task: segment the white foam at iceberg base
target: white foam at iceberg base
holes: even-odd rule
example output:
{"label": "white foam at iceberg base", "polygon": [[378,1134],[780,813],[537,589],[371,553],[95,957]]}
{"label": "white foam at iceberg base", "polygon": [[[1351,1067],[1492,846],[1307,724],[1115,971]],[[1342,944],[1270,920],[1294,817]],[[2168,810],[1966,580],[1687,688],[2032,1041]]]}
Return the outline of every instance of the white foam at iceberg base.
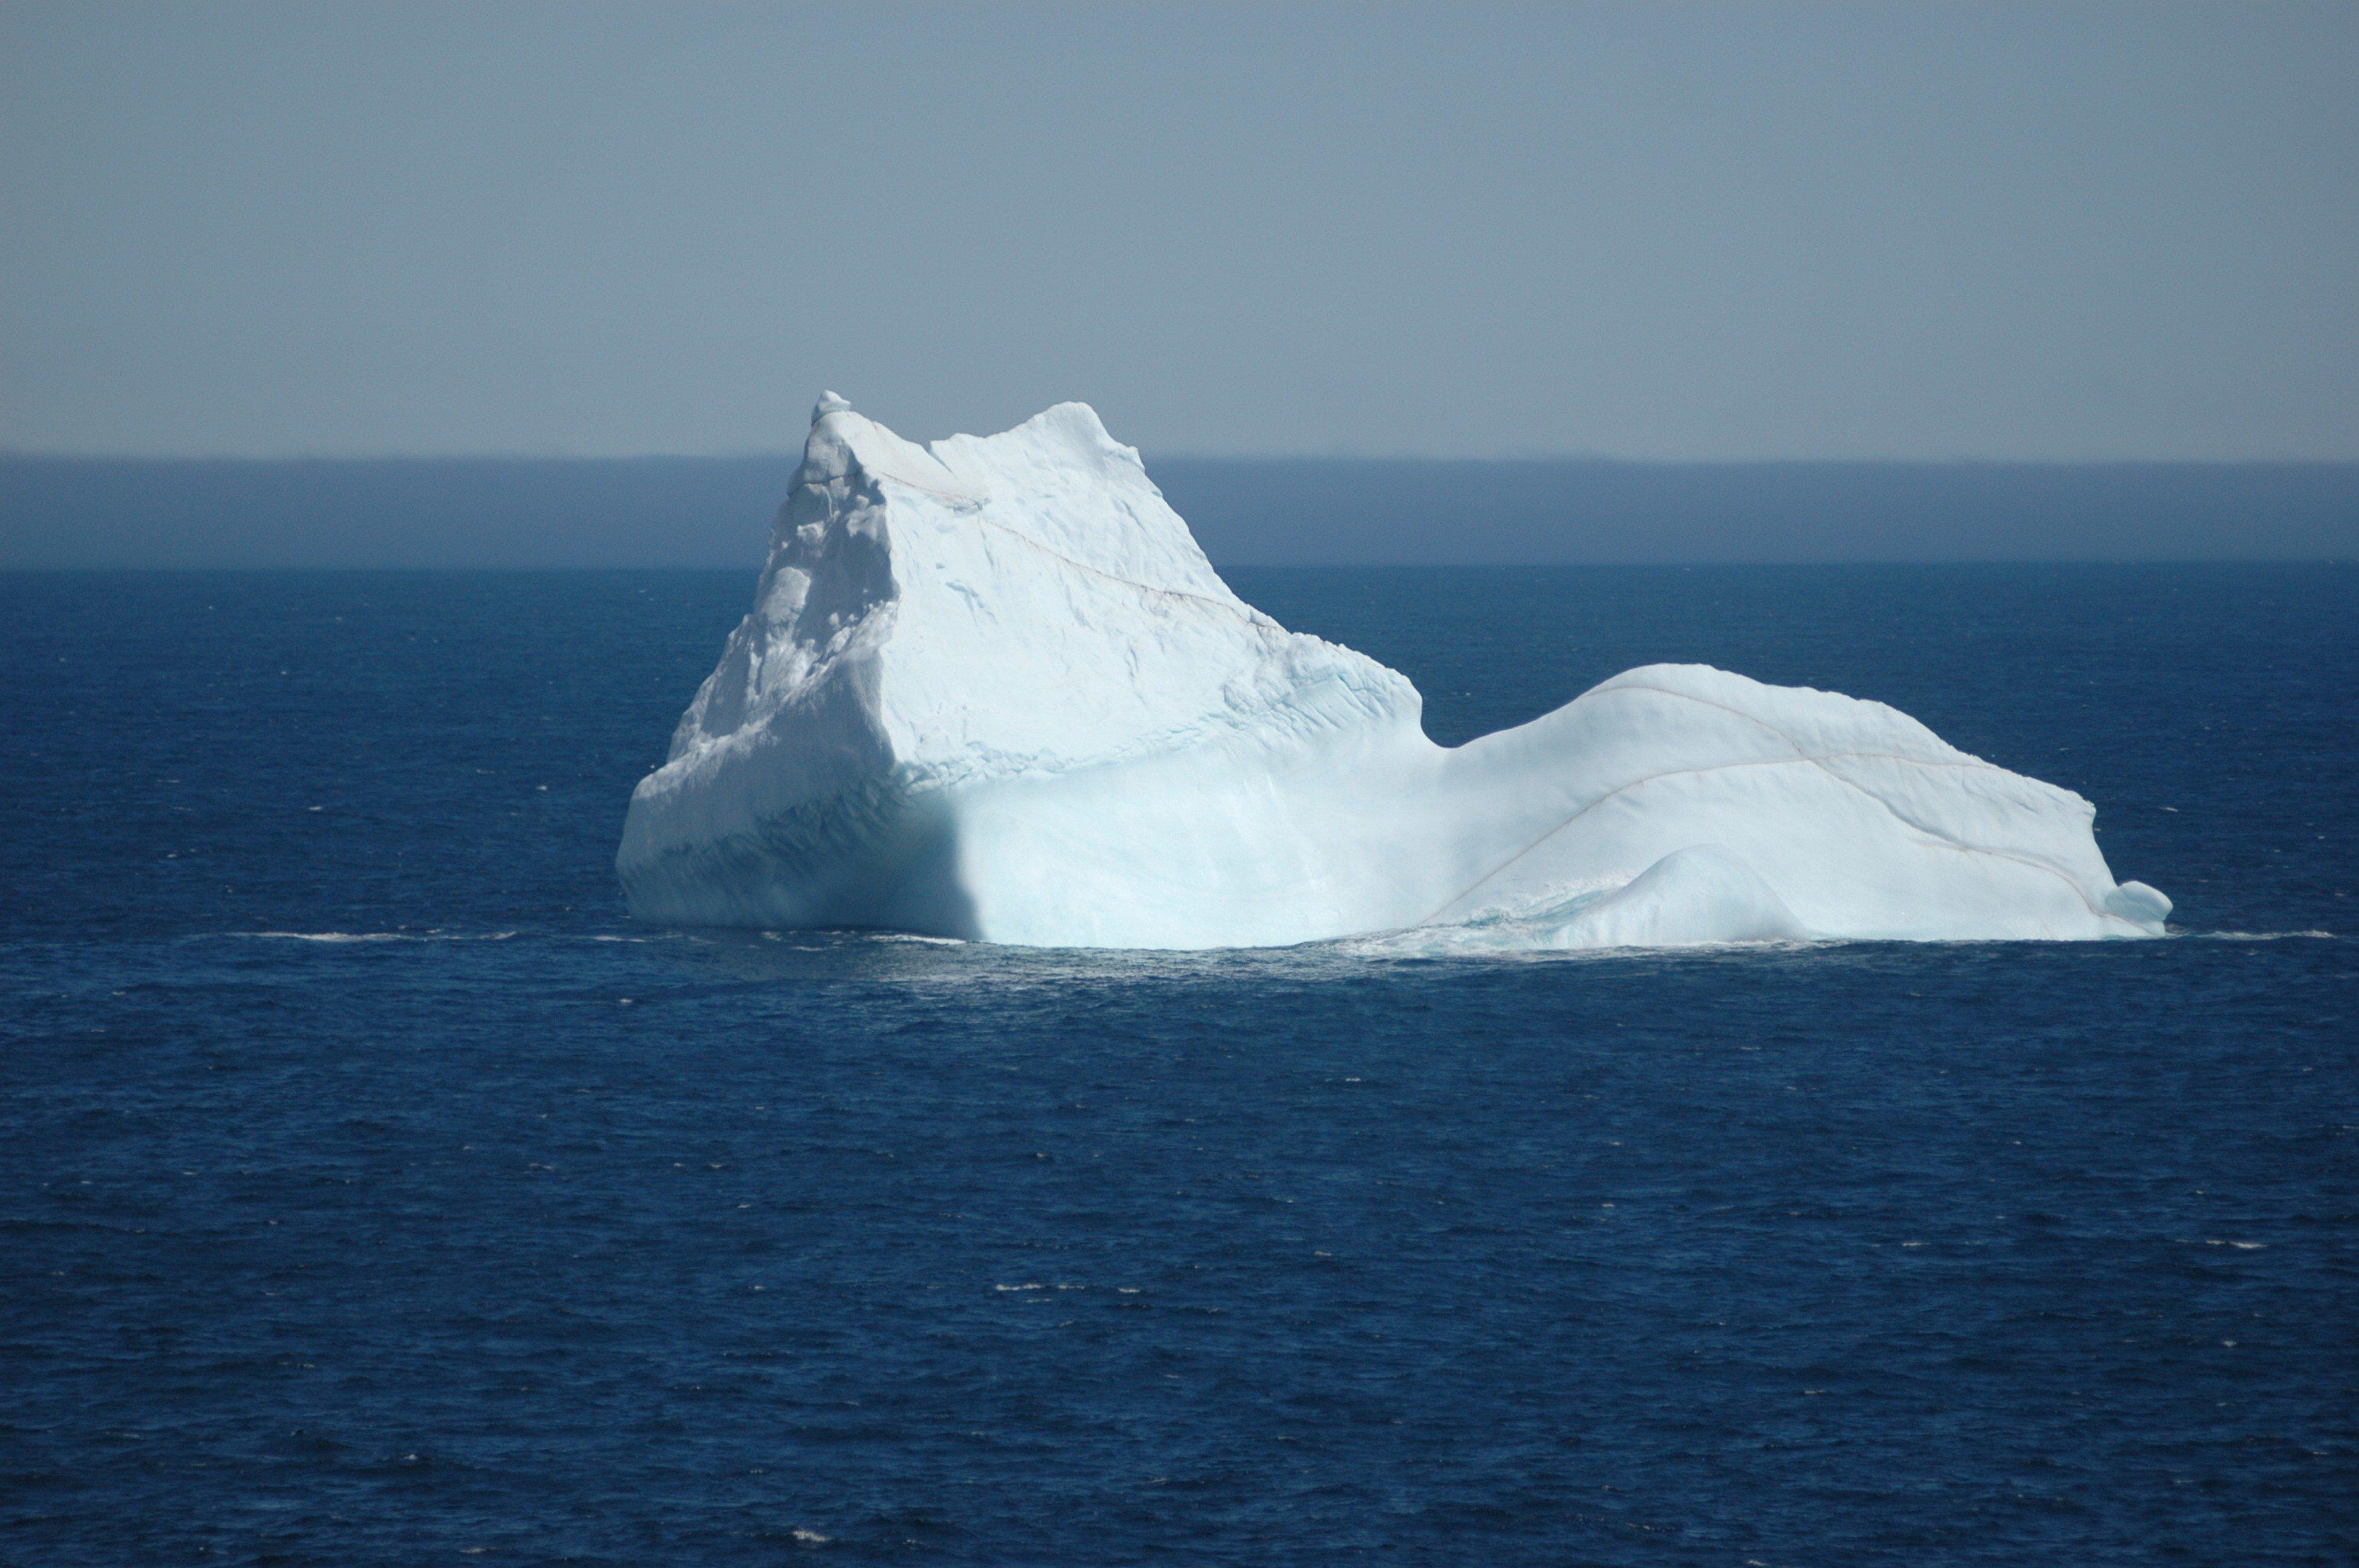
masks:
{"label": "white foam at iceberg base", "polygon": [[1618,675],[1541,719],[1447,750],[1425,738],[1419,695],[1406,678],[1352,650],[1286,630],[1232,593],[1142,469],[1084,405],[1062,404],[1001,435],[912,445],[829,395],[821,404],[756,599],[677,729],[669,761],[635,790],[617,864],[633,914],[652,922],[774,927],[857,925],[1019,944],[1176,948],[1271,945],[1418,929],[1430,947],[1654,946],[1808,938],[2080,938],[2160,934],[2169,901],[2139,882],[2116,884],[2094,842],[2087,800],[1962,753],[1895,708],[1816,690],[1773,687],[1702,665],[1654,665]]}

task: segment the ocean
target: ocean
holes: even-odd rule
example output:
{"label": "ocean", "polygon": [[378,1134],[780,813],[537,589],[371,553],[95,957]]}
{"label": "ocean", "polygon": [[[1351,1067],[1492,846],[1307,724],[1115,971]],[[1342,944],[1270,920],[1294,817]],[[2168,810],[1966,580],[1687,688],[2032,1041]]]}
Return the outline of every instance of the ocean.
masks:
{"label": "ocean", "polygon": [[1630,665],[1683,659],[1890,701],[1972,752],[2088,795],[2111,865],[2177,901],[2171,939],[2101,945],[1863,944],[1618,955],[1381,960],[1326,947],[1190,955],[1030,951],[851,932],[671,932],[627,921],[611,868],[625,802],[751,596],[750,571],[14,573],[0,589],[0,1560],[26,1564],[813,1562],[987,1563],[2346,1564],[2359,1547],[2359,568],[2335,565],[1234,568],[1229,580],[1287,624],[1353,644],[1412,676],[1445,743],[1536,716]]}

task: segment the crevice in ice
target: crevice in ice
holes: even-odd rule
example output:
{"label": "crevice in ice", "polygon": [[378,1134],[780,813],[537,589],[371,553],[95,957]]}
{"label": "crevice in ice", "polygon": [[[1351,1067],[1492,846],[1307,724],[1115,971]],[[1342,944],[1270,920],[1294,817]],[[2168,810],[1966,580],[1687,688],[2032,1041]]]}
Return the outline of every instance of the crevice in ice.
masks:
{"label": "crevice in ice", "polygon": [[1873,802],[1896,821],[1930,845],[1965,854],[1988,856],[2038,870],[2064,882],[2093,914],[2104,914],[2075,879],[2051,864],[2006,850],[1969,843],[1908,817],[1887,800],[1826,765],[1833,760],[1888,760],[1907,766],[2006,772],[1983,760],[1962,756],[1958,760],[1919,758],[1891,752],[1841,752],[1812,755],[1788,734],[1756,716],[1706,698],[1648,683],[1630,682],[1604,687],[1597,695],[1642,690],[1729,712],[1769,732],[1794,752],[1793,757],[1744,761],[1698,768],[1666,770],[1626,782],[1586,803],[1428,914],[1420,925],[1438,919],[1595,808],[1643,786],[1676,777],[1701,775],[1747,768],[1810,765],[1842,786]]}
{"label": "crevice in ice", "polygon": [[1186,590],[1141,582],[1070,557],[1021,530],[984,515],[973,520],[997,530],[1071,568],[1112,582],[1130,587],[1145,593],[1190,600],[1213,607],[1243,618],[1252,625],[1282,631],[1271,616],[1240,601],[1230,601]]}
{"label": "crevice in ice", "polygon": [[[1601,697],[1625,691],[1644,691],[1672,697],[1726,712],[1769,732],[1795,751],[1798,758],[1810,755],[1789,735],[1759,716],[1713,699],[1648,682],[1618,679],[1603,684],[1593,694]],[[1986,761],[1959,752],[1959,761],[1943,764],[2005,772]],[[1832,755],[1868,755],[1872,753],[1828,753]],[[1902,756],[1897,760],[1909,761],[1919,760]],[[1806,691],[1813,688],[1797,687]]]}
{"label": "crevice in ice", "polygon": [[[971,492],[953,492],[929,486],[901,474],[870,470],[864,462],[861,467],[877,480],[890,482],[933,496],[949,503],[960,511],[973,511],[985,504],[985,499]],[[836,475],[820,479],[803,481],[794,488],[823,489],[845,476]]]}
{"label": "crevice in ice", "polygon": [[2103,917],[2104,913],[2075,879],[2053,864],[2007,850],[1967,843],[1950,833],[1909,817],[1889,800],[1825,766],[1826,761],[1843,759],[1887,760],[1920,768],[1945,767],[2005,773],[2006,769],[1961,752],[1956,760],[1924,758],[1887,752],[1829,752],[1820,756],[1809,752],[1788,734],[1761,718],[1704,697],[1652,684],[1636,681],[1610,686],[1605,690],[1645,690],[1730,712],[1768,731],[1795,752],[1797,760],[1810,762],[1842,785],[1872,800],[1895,820],[1933,843],[1966,853],[1986,855],[2041,871],[2064,881],[2091,913]]}

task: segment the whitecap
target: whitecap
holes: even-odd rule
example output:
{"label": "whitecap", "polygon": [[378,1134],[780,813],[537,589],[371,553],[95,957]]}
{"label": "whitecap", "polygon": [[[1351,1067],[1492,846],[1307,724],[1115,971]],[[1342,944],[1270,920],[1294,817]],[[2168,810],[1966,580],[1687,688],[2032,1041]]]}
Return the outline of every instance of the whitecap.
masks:
{"label": "whitecap", "polygon": [[353,943],[411,940],[416,938],[401,933],[350,933],[339,932],[308,933],[275,931],[263,931],[248,933],[232,933],[226,935],[267,940],[289,940],[325,943]]}
{"label": "whitecap", "polygon": [[2201,934],[2207,938],[2216,940],[2254,942],[2298,939],[2336,940],[2336,934],[2323,929],[2303,929],[2280,932],[2219,931]]}
{"label": "whitecap", "polygon": [[515,931],[479,933],[457,933],[441,931],[414,932],[301,932],[269,930],[220,934],[230,938],[266,940],[287,940],[330,944],[395,942],[438,942],[505,941],[517,935]]}

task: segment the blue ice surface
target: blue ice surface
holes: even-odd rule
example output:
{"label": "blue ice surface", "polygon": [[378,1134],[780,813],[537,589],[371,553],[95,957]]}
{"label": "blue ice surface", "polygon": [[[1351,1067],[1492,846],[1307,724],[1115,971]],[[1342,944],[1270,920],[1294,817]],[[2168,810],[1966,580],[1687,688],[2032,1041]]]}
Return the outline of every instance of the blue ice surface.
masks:
{"label": "blue ice surface", "polygon": [[1533,716],[1631,664],[1684,658],[1894,702],[1967,750],[2089,795],[2112,865],[2177,900],[2175,940],[2082,946],[1876,945],[1547,959],[1364,960],[1323,948],[1189,956],[1022,951],[844,933],[667,933],[625,920],[610,868],[625,802],[750,596],[751,574],[0,576],[0,1560],[28,1563],[2343,1563],[2359,1541],[2358,571],[2345,566],[1901,568],[1235,570],[1248,600],[1408,672],[1445,742]]}

